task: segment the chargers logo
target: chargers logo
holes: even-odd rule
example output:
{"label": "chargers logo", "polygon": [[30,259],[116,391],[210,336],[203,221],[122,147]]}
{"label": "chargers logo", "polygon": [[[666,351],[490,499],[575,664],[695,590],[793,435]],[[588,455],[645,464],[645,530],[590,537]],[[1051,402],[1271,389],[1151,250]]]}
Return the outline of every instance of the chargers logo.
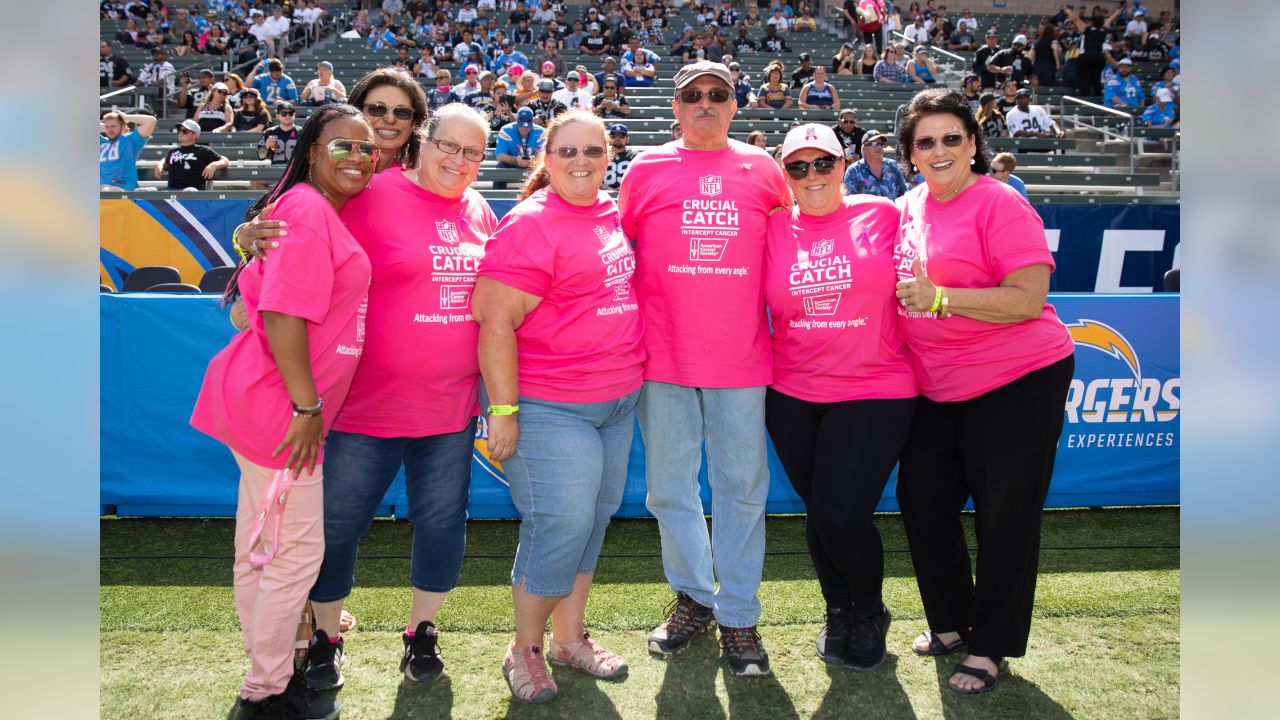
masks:
{"label": "chargers logo", "polygon": [[1141,381],[1141,372],[1139,360],[1130,343],[1115,329],[1099,321],[1083,319],[1076,323],[1066,324],[1070,334],[1077,346],[1090,347],[1101,351],[1125,363],[1137,379]]}
{"label": "chargers logo", "polygon": [[473,446],[473,460],[497,480],[505,485],[509,485],[505,479],[505,473],[500,463],[491,459],[487,442],[488,434],[487,420],[482,414],[477,421]]}
{"label": "chargers logo", "polygon": [[722,180],[721,176],[713,175],[699,177],[699,183],[700,193],[704,195],[713,197],[719,195],[722,191]]}
{"label": "chargers logo", "polygon": [[1125,371],[1122,377],[1095,377],[1087,381],[1074,377],[1069,388],[1065,410],[1068,423],[1133,423],[1148,422],[1165,423],[1175,420],[1179,416],[1181,379],[1177,377],[1162,381],[1153,377],[1144,377],[1139,354],[1127,338],[1113,327],[1096,320],[1082,318],[1066,326],[1077,348],[1090,348],[1115,359]]}

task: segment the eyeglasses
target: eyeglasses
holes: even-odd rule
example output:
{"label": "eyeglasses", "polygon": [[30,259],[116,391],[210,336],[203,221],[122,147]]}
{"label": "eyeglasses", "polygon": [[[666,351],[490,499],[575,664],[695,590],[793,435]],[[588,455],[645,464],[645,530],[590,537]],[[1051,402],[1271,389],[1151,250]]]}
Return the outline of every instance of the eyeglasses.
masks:
{"label": "eyeglasses", "polygon": [[436,145],[439,150],[449,155],[455,155],[461,152],[464,158],[473,162],[482,162],[485,158],[485,151],[470,147],[464,147],[452,141],[433,138],[428,138],[429,141]]}
{"label": "eyeglasses", "polygon": [[330,141],[326,147],[331,158],[336,162],[342,162],[348,159],[353,152],[358,153],[362,161],[372,162],[377,152],[377,146],[371,142],[363,142],[340,138]]}
{"label": "eyeglasses", "polygon": [[[951,148],[959,147],[963,143],[967,136],[962,134],[954,133],[944,135],[941,139],[942,144],[946,147]],[[912,145],[915,150],[922,153],[932,151],[937,142],[934,138],[928,137],[915,140]]]}
{"label": "eyeglasses", "polygon": [[790,177],[796,180],[804,179],[808,175],[811,165],[818,175],[828,175],[832,173],[836,165],[837,160],[833,157],[828,156],[809,161],[794,161],[785,164],[785,168]]}
{"label": "eyeglasses", "polygon": [[589,145],[580,149],[576,147],[568,146],[562,146],[553,150],[548,149],[548,152],[554,154],[563,159],[568,160],[576,158],[580,151],[586,158],[595,159],[603,157],[607,152],[606,147],[595,145]]}
{"label": "eyeglasses", "polygon": [[415,114],[414,108],[405,106],[397,106],[389,108],[386,104],[378,102],[372,102],[364,105],[363,112],[370,117],[379,118],[384,117],[390,109],[395,119],[403,121],[408,121],[414,118]]}
{"label": "eyeglasses", "polygon": [[686,104],[695,104],[701,101],[704,96],[712,103],[725,103],[734,95],[726,90],[719,88],[715,88],[708,91],[693,89],[681,91],[679,95],[680,101]]}
{"label": "eyeglasses", "polygon": [[296,115],[296,111],[287,109],[282,109],[277,111],[277,116],[292,116]]}
{"label": "eyeglasses", "polygon": [[856,119],[851,118],[841,118],[839,121],[840,124],[854,124]]}

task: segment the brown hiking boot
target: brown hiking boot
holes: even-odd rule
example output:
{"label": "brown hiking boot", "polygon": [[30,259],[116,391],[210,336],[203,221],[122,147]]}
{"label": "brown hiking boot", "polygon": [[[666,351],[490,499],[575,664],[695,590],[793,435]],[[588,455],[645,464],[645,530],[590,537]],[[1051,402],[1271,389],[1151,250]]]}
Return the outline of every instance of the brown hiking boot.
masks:
{"label": "brown hiking boot", "polygon": [[716,623],[711,609],[697,602],[684,592],[678,592],[676,597],[664,611],[664,622],[655,629],[648,638],[648,650],[663,657],[669,657],[685,649],[696,634],[705,632]]}
{"label": "brown hiking boot", "polygon": [[734,675],[763,677],[770,674],[768,657],[756,627],[736,628],[720,626],[720,640],[731,671]]}

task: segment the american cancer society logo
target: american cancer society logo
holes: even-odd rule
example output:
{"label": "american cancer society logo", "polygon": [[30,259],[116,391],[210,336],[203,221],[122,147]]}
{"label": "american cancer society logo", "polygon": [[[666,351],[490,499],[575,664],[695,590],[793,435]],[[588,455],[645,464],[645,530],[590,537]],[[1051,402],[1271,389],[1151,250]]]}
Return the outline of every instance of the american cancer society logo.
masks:
{"label": "american cancer society logo", "polygon": [[445,220],[436,220],[435,225],[438,236],[441,241],[451,245],[457,245],[460,241],[457,226],[453,221]]}
{"label": "american cancer society logo", "polygon": [[699,183],[700,193],[707,196],[716,196],[722,193],[722,179],[720,175],[710,175],[699,177]]}

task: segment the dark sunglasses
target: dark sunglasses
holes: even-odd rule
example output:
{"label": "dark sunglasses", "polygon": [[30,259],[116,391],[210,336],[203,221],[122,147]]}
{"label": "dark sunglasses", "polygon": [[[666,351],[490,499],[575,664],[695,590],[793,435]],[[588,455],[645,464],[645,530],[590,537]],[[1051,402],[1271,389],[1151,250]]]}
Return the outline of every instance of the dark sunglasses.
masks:
{"label": "dark sunglasses", "polygon": [[433,138],[428,138],[430,142],[436,145],[438,149],[447,154],[451,155],[455,155],[461,152],[464,158],[473,162],[482,162],[485,158],[485,152],[479,149],[468,147],[463,147],[458,144],[448,140],[441,140]]}
{"label": "dark sunglasses", "polygon": [[832,173],[836,165],[837,160],[833,157],[828,156],[816,159],[812,161],[794,161],[786,163],[784,167],[792,179],[799,180],[804,179],[808,175],[811,165],[818,175],[828,175]]}
{"label": "dark sunglasses", "polygon": [[340,138],[331,141],[326,147],[331,158],[336,162],[342,162],[346,160],[354,153],[358,153],[362,161],[372,162],[378,148],[371,142],[363,142]]}
{"label": "dark sunglasses", "polygon": [[[945,147],[954,148],[961,146],[966,138],[966,135],[954,133],[944,135],[940,140]],[[936,144],[936,140],[930,137],[915,140],[912,145],[915,150],[923,153],[933,150]]]}
{"label": "dark sunglasses", "polygon": [[734,95],[725,89],[715,88],[708,91],[704,91],[695,89],[680,91],[679,98],[684,104],[695,104],[701,101],[704,95],[713,103],[722,103],[727,102]]}
{"label": "dark sunglasses", "polygon": [[277,116],[295,116],[296,114],[295,110],[286,109],[282,109],[277,111]]}
{"label": "dark sunglasses", "polygon": [[[606,147],[595,145],[591,145],[581,148],[581,153],[587,158],[596,159],[603,157],[607,152]],[[575,158],[579,152],[580,148],[569,146],[563,146],[547,152],[553,153],[559,157],[566,160]]]}
{"label": "dark sunglasses", "polygon": [[387,113],[389,109],[396,120],[407,121],[414,119],[415,114],[413,107],[401,106],[397,106],[390,108],[385,103],[375,102],[364,104],[363,112],[370,117],[379,118],[384,117]]}

